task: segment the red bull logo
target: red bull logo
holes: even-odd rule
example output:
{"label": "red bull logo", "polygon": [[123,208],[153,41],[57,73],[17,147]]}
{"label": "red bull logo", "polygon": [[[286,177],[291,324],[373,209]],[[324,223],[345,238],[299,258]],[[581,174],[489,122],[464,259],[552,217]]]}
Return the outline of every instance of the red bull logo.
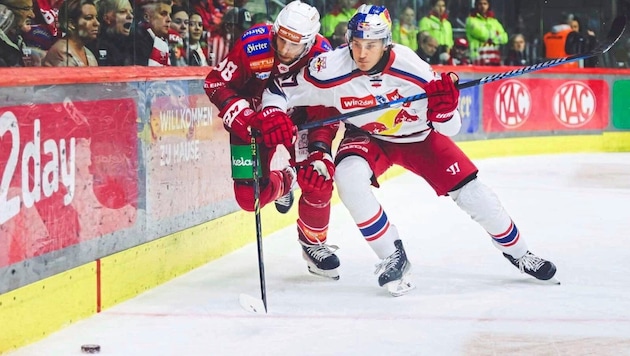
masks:
{"label": "red bull logo", "polygon": [[322,71],[321,70],[326,68],[326,58],[318,57],[317,57],[313,65],[314,69],[318,72]]}

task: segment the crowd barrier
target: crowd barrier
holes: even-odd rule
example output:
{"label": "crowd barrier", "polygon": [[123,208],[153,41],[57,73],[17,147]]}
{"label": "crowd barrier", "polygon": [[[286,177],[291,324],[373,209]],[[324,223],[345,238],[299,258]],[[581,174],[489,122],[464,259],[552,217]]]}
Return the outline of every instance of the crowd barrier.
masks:
{"label": "crowd barrier", "polygon": [[[232,196],[228,137],[214,107],[202,91],[207,68],[108,68],[35,68],[28,70],[0,69],[0,269],[0,353],[31,343],[73,322],[121,302],[255,240],[254,216],[239,210]],[[630,151],[630,70],[595,69],[574,71],[552,69],[462,90],[459,107],[463,121],[462,131],[454,139],[474,158],[511,155],[573,152]],[[273,207],[262,209],[264,235],[295,222],[297,208],[287,215],[273,214]],[[440,71],[456,70],[465,81],[510,69],[505,67],[435,67]],[[387,96],[396,97],[395,89]]]}

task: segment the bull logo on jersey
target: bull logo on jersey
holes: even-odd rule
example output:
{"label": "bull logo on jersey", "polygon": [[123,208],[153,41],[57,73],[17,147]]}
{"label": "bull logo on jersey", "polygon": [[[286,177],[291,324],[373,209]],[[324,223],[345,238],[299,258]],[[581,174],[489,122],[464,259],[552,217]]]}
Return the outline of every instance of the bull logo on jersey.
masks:
{"label": "bull logo on jersey", "polygon": [[318,57],[314,60],[313,67],[317,72],[320,72],[321,70],[326,68],[326,58]]}

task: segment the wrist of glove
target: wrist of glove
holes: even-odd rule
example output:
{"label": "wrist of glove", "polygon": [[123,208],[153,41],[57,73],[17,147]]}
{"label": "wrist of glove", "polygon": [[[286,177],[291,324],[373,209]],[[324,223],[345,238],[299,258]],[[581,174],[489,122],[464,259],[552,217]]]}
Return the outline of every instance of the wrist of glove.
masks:
{"label": "wrist of glove", "polygon": [[315,151],[310,154],[307,159],[299,164],[297,174],[297,182],[303,192],[310,192],[329,188],[332,189],[332,185],[335,168],[331,155],[320,151]]}
{"label": "wrist of glove", "polygon": [[[428,104],[427,119],[432,122],[446,122],[452,118],[458,105],[459,91],[456,85],[458,81],[458,76],[454,73],[451,72],[447,73],[442,73],[440,79],[434,80],[426,84],[424,88],[427,95]],[[451,75],[457,78],[454,82]]]}
{"label": "wrist of glove", "polygon": [[241,139],[248,142],[250,139],[250,131],[249,127],[256,116],[256,112],[252,110],[248,101],[244,99],[236,99],[231,102],[222,109],[219,114],[226,128]]}
{"label": "wrist of glove", "polygon": [[278,145],[292,146],[297,130],[290,117],[282,110],[276,107],[270,107],[268,108],[264,108],[257,116],[252,125],[255,129],[259,130],[262,136],[263,142],[267,147],[274,147]]}

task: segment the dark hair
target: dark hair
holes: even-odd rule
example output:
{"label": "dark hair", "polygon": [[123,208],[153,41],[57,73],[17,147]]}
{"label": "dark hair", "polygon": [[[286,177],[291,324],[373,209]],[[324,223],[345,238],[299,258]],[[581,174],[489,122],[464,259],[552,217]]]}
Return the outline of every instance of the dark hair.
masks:
{"label": "dark hair", "polygon": [[70,29],[70,25],[72,24],[76,26],[80,17],[82,16],[82,8],[85,4],[96,6],[93,0],[66,0],[63,4],[59,10],[58,21],[59,19],[59,26],[61,30],[67,33],[75,29]]}

